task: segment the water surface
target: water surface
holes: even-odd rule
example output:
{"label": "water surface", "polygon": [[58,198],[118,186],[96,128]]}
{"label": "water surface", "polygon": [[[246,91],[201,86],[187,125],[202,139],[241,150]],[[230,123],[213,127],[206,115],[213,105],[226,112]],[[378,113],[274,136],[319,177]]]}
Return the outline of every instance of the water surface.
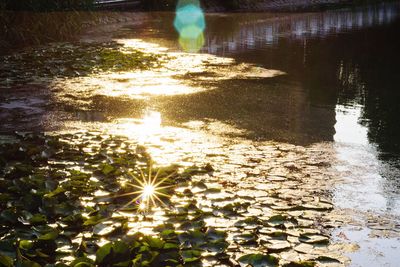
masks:
{"label": "water surface", "polygon": [[[397,117],[400,111],[398,84],[399,78],[397,65],[400,60],[398,30],[400,26],[398,3],[392,3],[346,10],[301,14],[214,14],[207,16],[206,42],[201,52],[232,58],[239,62],[251,63],[264,68],[282,71],[286,74],[270,79],[246,80],[237,79],[219,82],[214,89],[194,95],[176,97],[172,106],[161,106],[163,118],[179,121],[210,119],[227,122],[245,131],[248,138],[255,140],[274,140],[306,145],[324,142],[333,142],[338,160],[337,169],[344,172],[344,176],[352,182],[348,189],[340,187],[335,198],[337,203],[345,207],[356,205],[361,209],[387,212],[400,216],[399,197],[400,187],[399,174],[400,130]],[[153,14],[153,22],[140,29],[132,29],[132,35],[139,33],[148,40],[161,37],[164,44],[173,49],[180,49],[171,22],[174,15],[164,14]],[[347,191],[359,191],[350,193],[360,201],[348,202]]]}
{"label": "water surface", "polygon": [[[335,230],[332,235],[341,241],[359,243],[360,250],[351,256],[354,265],[362,265],[369,250],[390,244],[391,248],[384,251],[377,263],[395,267],[397,262],[391,249],[400,243],[391,235],[390,241],[379,239],[382,234],[370,236],[372,230],[388,230],[392,234],[400,232],[400,161],[400,129],[396,118],[400,111],[398,86],[399,80],[397,64],[400,60],[398,32],[400,24],[398,3],[353,9],[302,14],[211,14],[206,17],[205,45],[199,54],[185,53],[179,47],[178,36],[173,27],[173,13],[150,13],[140,26],[127,23],[91,32],[81,38],[87,43],[109,36],[126,47],[140,48],[147,52],[166,53],[167,63],[158,70],[119,73],[107,72],[94,75],[74,75],[43,80],[45,85],[33,83],[7,88],[9,81],[3,81],[4,89],[0,105],[1,131],[24,130],[54,131],[77,129],[97,129],[125,135],[147,146],[151,155],[159,165],[177,163],[185,166],[210,162],[216,167],[218,179],[210,178],[211,182],[225,180],[235,185],[231,190],[245,193],[251,187],[250,194],[267,194],[252,187],[280,191],[282,205],[306,202],[321,197],[333,200],[335,209],[328,219],[325,214],[316,216],[322,221],[328,221],[336,227],[339,221],[351,226]],[[290,177],[289,181],[271,182],[270,175]]]}

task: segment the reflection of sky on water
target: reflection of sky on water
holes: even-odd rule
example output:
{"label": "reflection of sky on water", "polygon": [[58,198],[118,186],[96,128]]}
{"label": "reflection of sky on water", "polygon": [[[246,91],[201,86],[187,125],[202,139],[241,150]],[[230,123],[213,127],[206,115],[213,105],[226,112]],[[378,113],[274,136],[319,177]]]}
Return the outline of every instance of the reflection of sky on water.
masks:
{"label": "reflection of sky on water", "polygon": [[[396,19],[399,7],[397,4],[384,4],[377,7],[361,8],[355,10],[341,11],[329,11],[321,13],[313,13],[297,15],[281,16],[271,18],[249,19],[249,21],[243,21],[239,30],[232,35],[228,35],[221,39],[214,39],[212,35],[206,35],[206,41],[207,45],[202,51],[215,54],[226,53],[234,53],[241,50],[252,49],[255,47],[262,47],[266,45],[278,45],[281,38],[303,39],[315,37],[322,38],[345,31],[359,30],[363,28],[370,27],[375,25],[388,24],[392,22]],[[257,14],[253,16],[257,17]]]}
{"label": "reflection of sky on water", "polygon": [[[350,266],[359,267],[367,266],[371,266],[371,263],[374,263],[374,266],[381,266],[394,267],[398,266],[397,261],[398,256],[399,244],[398,239],[394,238],[383,238],[385,239],[370,238],[374,236],[374,232],[369,229],[362,229],[355,227],[347,227],[335,230],[333,236],[337,236],[344,232],[347,238],[353,242],[359,245],[360,248],[354,253],[350,254],[351,260],[352,260]],[[342,241],[338,238],[335,239]]]}
{"label": "reflection of sky on water", "polygon": [[[388,163],[379,159],[379,153],[375,145],[371,144],[368,139],[368,128],[360,124],[361,114],[361,107],[353,106],[347,106],[338,105],[336,108],[336,122],[335,127],[336,133],[334,137],[338,163],[333,166],[344,179],[344,183],[340,184],[336,187],[334,196],[335,202],[339,207],[346,208],[350,208],[365,211],[388,212],[396,215],[400,215],[400,202],[397,195],[399,190],[396,190],[396,182],[392,184],[387,172],[389,167]],[[397,174],[396,177],[400,174],[399,170],[394,169],[395,173],[389,173],[390,176]]]}

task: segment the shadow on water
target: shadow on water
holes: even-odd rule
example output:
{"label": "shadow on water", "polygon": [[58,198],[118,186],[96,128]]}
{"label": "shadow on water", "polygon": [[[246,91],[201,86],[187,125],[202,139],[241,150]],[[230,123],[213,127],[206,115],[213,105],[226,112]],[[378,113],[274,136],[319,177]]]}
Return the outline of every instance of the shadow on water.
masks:
{"label": "shadow on water", "polygon": [[310,144],[314,142],[333,140],[335,115],[331,110],[308,105],[307,97],[299,83],[284,81],[288,78],[284,76],[265,80],[231,80],[220,82],[216,89],[188,96],[178,96],[167,100],[161,104],[161,109],[165,114],[166,119],[177,120],[181,122],[206,119],[222,121],[232,124],[237,128],[246,130],[245,134],[247,138],[258,140],[276,140],[300,144]]}

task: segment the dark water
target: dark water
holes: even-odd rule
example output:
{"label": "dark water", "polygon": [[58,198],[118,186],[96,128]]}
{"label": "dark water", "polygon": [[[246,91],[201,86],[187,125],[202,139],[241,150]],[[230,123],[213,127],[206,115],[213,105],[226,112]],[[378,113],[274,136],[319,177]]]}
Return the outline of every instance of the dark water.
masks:
{"label": "dark water", "polygon": [[[400,125],[397,120],[400,113],[399,69],[400,55],[400,31],[399,4],[394,3],[354,9],[303,14],[216,14],[207,16],[207,28],[205,34],[205,45],[201,52],[232,58],[240,62],[252,63],[265,68],[283,71],[288,75],[262,80],[230,80],[219,82],[216,89],[197,94],[174,97],[159,106],[164,117],[172,121],[182,122],[207,118],[227,122],[245,130],[248,138],[255,140],[275,140],[304,145],[334,141],[338,159],[345,163],[336,165],[336,169],[345,172],[346,179],[350,179],[350,184],[337,190],[336,201],[344,207],[356,207],[365,210],[376,210],[399,214],[400,174]],[[131,29],[133,37],[138,34],[149,40],[162,38],[167,46],[179,50],[176,34],[172,26],[173,14],[153,14],[153,21],[140,29]]]}
{"label": "dark water", "polygon": [[[259,119],[258,126],[250,122],[246,125],[241,125],[255,132],[258,137],[286,139],[301,143],[334,140],[335,130],[335,112],[337,105],[349,107],[361,107],[360,123],[368,128],[368,141],[377,144],[382,152],[386,154],[398,153],[400,149],[400,127],[396,120],[400,110],[398,85],[400,77],[398,73],[400,34],[399,5],[391,3],[372,7],[319,13],[282,15],[254,14],[211,15],[207,17],[207,24],[205,45],[202,52],[231,57],[242,62],[249,62],[266,68],[284,71],[287,75],[274,81],[237,81],[233,84],[221,85],[218,92],[228,103],[224,106],[226,119],[233,119],[230,115],[240,118],[243,112],[249,113]],[[176,35],[169,21],[173,18],[166,15],[154,15],[160,24],[151,25],[140,30],[141,34],[148,37],[161,37],[176,41]],[[261,99],[262,104],[250,103],[251,110],[246,108],[238,109],[240,103],[252,101],[248,98]],[[261,114],[269,116],[274,113],[280,118],[275,121],[263,121]],[[282,130],[278,135],[271,135],[270,130],[262,129],[262,124],[269,128],[278,128]],[[275,97],[280,100],[265,106],[263,100]],[[214,102],[205,93],[204,100],[211,104]],[[280,113],[287,113],[286,121],[281,121]],[[298,132],[293,137],[288,131]],[[212,116],[222,116],[219,111]],[[237,124],[245,123],[238,119]],[[158,30],[148,31],[149,28]]]}

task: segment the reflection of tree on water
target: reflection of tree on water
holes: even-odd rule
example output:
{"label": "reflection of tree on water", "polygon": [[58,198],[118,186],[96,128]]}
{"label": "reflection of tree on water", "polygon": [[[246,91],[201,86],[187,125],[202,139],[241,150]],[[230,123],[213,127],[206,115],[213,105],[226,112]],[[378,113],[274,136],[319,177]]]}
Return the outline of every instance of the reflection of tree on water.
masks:
{"label": "reflection of tree on water", "polygon": [[[354,53],[349,54],[343,53],[343,62],[339,70],[342,70],[342,76],[339,76],[339,97],[338,101],[344,104],[354,102],[364,106],[361,120],[368,127],[369,131],[368,136],[370,140],[377,143],[382,150],[389,153],[393,152],[397,153],[400,152],[400,126],[398,123],[398,114],[400,114],[400,105],[398,102],[400,93],[397,89],[400,79],[394,68],[398,63],[400,59],[399,54],[397,50],[400,44],[399,40],[396,37],[396,30],[400,26],[399,21],[387,29],[378,29],[370,30],[362,34],[354,35],[354,39],[346,43],[347,50],[357,51],[357,57],[354,57]],[[364,38],[371,38],[369,42],[363,44]]]}
{"label": "reflection of tree on water", "polygon": [[[367,127],[367,131],[369,142],[376,144],[378,149],[373,156],[380,158],[375,175],[383,177],[378,185],[384,193],[387,209],[396,208],[399,191],[399,178],[400,169],[398,156],[400,151],[400,127],[398,123],[398,114],[400,114],[400,106],[398,102],[400,98],[400,93],[397,89],[400,79],[394,68],[400,60],[398,49],[400,45],[396,32],[400,25],[399,20],[390,26],[368,28],[361,32],[354,32],[348,35],[340,35],[336,37],[329,37],[324,43],[319,40],[309,42],[306,68],[305,83],[314,97],[313,101],[317,103],[323,101],[328,104],[339,104],[351,107],[357,104],[362,110],[357,122]],[[320,88],[326,89],[329,94],[324,95]]]}
{"label": "reflection of tree on water", "polygon": [[[273,133],[272,137],[285,138],[284,122],[272,119],[280,112],[287,119],[288,131],[305,136],[312,135],[318,140],[331,140],[334,134],[335,116],[335,106],[339,105],[353,107],[357,105],[361,108],[357,122],[367,127],[367,137],[371,143],[376,144],[378,152],[374,147],[367,151],[374,161],[378,158],[376,169],[367,169],[362,175],[377,175],[379,184],[375,185],[384,198],[388,209],[395,207],[399,192],[399,178],[400,169],[398,157],[400,150],[400,125],[398,121],[400,93],[397,89],[400,79],[395,69],[400,61],[398,31],[400,24],[398,17],[398,5],[394,4],[352,12],[337,12],[317,13],[306,15],[290,15],[279,19],[243,18],[236,21],[237,30],[231,30],[220,34],[217,27],[213,28],[213,24],[209,22],[208,45],[204,48],[205,52],[232,56],[240,61],[255,63],[265,67],[285,71],[294,83],[290,85],[277,81],[276,90],[272,90],[270,85],[264,82],[262,94],[252,93],[254,97],[285,100],[278,101],[279,105],[260,105],[245,96],[244,90],[237,90],[236,96],[240,99],[247,99],[260,123],[265,125],[265,131],[271,133],[271,128],[283,130],[279,134]],[[243,85],[242,88],[257,88],[253,85]],[[235,101],[233,110],[241,110]],[[247,130],[255,127],[247,125]],[[293,106],[289,111],[288,106]]]}
{"label": "reflection of tree on water", "polygon": [[[276,86],[264,81],[256,82],[224,82],[217,85],[219,91],[202,93],[195,96],[182,96],[179,103],[180,108],[175,112],[173,108],[167,108],[170,118],[179,117],[182,121],[204,117],[228,120],[245,129],[256,132],[261,136],[303,142],[333,140],[335,107],[336,103],[366,105],[363,112],[363,122],[371,120],[368,124],[370,128],[370,139],[384,145],[385,140],[394,140],[397,133],[389,139],[382,133],[389,125],[379,128],[375,124],[382,124],[384,120],[382,107],[368,115],[372,107],[379,108],[370,102],[377,97],[383,102],[385,97],[380,90],[370,88],[381,88],[380,80],[386,77],[387,92],[395,94],[390,88],[393,72],[386,71],[386,62],[393,59],[392,55],[396,45],[389,37],[396,38],[396,26],[387,26],[396,21],[400,5],[395,3],[344,11],[332,11],[321,13],[275,15],[263,14],[208,15],[203,52],[233,57],[239,61],[254,63],[267,68],[281,70],[289,74],[284,80],[290,79],[292,83],[283,83],[279,78]],[[171,34],[172,17],[170,26],[161,19],[154,22],[157,28],[168,32],[167,37],[176,40],[176,36]],[[297,125],[297,138],[285,138],[281,131],[296,131],[289,126]],[[254,111],[251,116],[240,111],[245,100],[251,108],[246,111]],[[385,25],[386,33],[380,32],[380,24]],[[210,105],[215,102],[214,108],[220,112],[212,112]],[[271,134],[272,129],[280,129],[279,134]],[[287,105],[297,106],[296,111],[289,109]],[[253,92],[240,90],[243,88],[253,88]],[[396,125],[392,120],[388,117],[387,124]],[[256,102],[256,96],[266,101]],[[287,117],[286,127],[284,121],[280,117]],[[258,125],[255,120],[249,118],[259,118]],[[388,50],[387,42],[392,42]],[[200,102],[204,104],[205,108],[201,108]],[[240,88],[233,89],[238,83]],[[225,101],[216,101],[222,97]],[[375,72],[370,76],[367,72]],[[159,32],[152,35],[160,36]],[[370,81],[375,77],[376,82]],[[375,66],[371,71],[371,64]],[[260,131],[262,123],[264,129]]]}
{"label": "reflection of tree on water", "polygon": [[[386,24],[392,22],[395,18],[399,5],[385,4],[376,7],[362,8],[355,11],[341,11],[337,12],[333,11],[324,13],[296,14],[274,16],[269,17],[263,14],[255,14],[226,17],[222,16],[210,16],[207,21],[208,33],[208,44],[204,49],[205,52],[214,53],[235,53],[258,47],[264,47],[266,43],[269,45],[278,44],[281,37],[287,37],[300,40],[311,37],[324,37],[344,31],[355,30],[381,24]],[[218,32],[218,36],[224,38],[216,38],[214,32]]]}
{"label": "reflection of tree on water", "polygon": [[[361,121],[369,127],[369,138],[374,142],[378,143],[380,148],[385,151],[396,152],[400,151],[399,141],[400,127],[396,117],[400,110],[400,106],[397,102],[399,92],[394,87],[400,82],[392,68],[400,61],[397,51],[400,43],[396,39],[399,23],[395,22],[399,8],[399,4],[386,4],[375,7],[370,7],[353,11],[339,12],[314,13],[306,15],[290,15],[279,18],[252,18],[244,16],[238,17],[238,22],[230,24],[238,26],[236,32],[231,29],[220,35],[217,26],[224,18],[219,17],[210,19],[205,51],[218,54],[231,54],[238,59],[264,65],[265,67],[283,70],[289,74],[293,79],[302,81],[304,89],[308,92],[311,105],[333,106],[337,103],[348,105],[357,104],[364,105]],[[378,25],[391,23],[393,25],[380,28]],[[339,34],[351,30],[352,34]],[[361,33],[360,28],[365,28]]]}

